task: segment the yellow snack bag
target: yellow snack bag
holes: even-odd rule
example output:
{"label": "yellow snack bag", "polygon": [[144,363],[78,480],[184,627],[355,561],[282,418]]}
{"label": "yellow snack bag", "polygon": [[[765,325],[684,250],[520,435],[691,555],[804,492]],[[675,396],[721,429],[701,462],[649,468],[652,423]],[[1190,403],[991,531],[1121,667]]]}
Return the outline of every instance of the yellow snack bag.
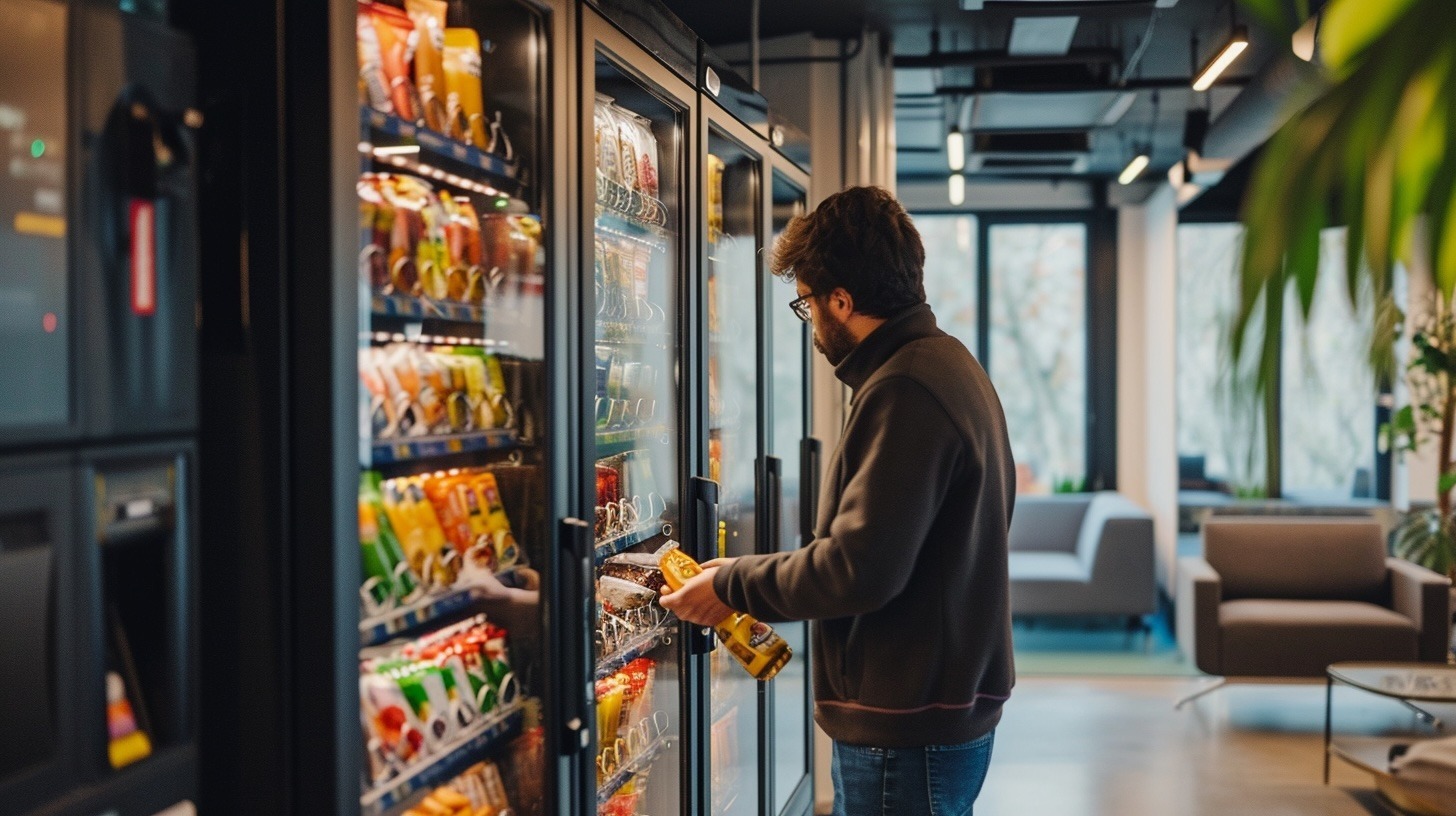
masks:
{"label": "yellow snack bag", "polygon": [[448,95],[446,101],[448,135],[469,142],[484,151],[488,146],[483,99],[483,88],[481,76],[482,63],[479,36],[473,28],[446,28],[444,33],[443,68]]}
{"label": "yellow snack bag", "polygon": [[446,122],[446,89],[444,75],[444,34],[448,3],[443,0],[405,0],[405,7],[415,26],[418,38],[418,44],[414,59],[414,79],[427,127],[443,132]]}
{"label": "yellow snack bag", "polygon": [[497,570],[506,570],[520,563],[519,548],[511,530],[509,520],[500,497],[497,481],[493,473],[485,472],[477,475],[472,479],[472,484],[480,500],[485,516],[486,527],[496,553],[497,563]]}

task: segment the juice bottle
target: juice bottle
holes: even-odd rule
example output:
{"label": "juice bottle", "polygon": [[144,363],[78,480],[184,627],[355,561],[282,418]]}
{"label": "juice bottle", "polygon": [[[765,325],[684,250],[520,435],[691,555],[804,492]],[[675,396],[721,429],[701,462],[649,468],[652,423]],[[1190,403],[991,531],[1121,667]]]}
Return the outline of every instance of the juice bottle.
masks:
{"label": "juice bottle", "polygon": [[[744,613],[734,612],[713,627],[730,654],[753,676],[760,681],[770,681],[793,655],[788,644],[767,625]],[[661,556],[660,564],[666,583],[674,591],[679,590],[688,579],[702,572],[700,564],[677,548],[669,550]]]}

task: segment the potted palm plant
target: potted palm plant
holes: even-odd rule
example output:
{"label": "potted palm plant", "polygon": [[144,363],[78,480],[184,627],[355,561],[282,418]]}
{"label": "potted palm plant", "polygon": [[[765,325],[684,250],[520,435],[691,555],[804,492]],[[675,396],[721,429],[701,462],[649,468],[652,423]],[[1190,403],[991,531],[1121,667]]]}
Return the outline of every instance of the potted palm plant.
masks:
{"label": "potted palm plant", "polygon": [[[1452,576],[1456,550],[1451,504],[1456,481],[1451,462],[1456,409],[1456,320],[1451,313],[1456,284],[1456,112],[1449,101],[1456,97],[1456,27],[1449,26],[1450,0],[1331,0],[1322,8],[1318,24],[1319,54],[1303,72],[1296,110],[1268,141],[1252,175],[1241,218],[1246,227],[1240,274],[1240,302],[1231,337],[1235,359],[1254,364],[1254,388],[1268,417],[1277,403],[1276,380],[1286,291],[1295,289],[1298,307],[1308,319],[1319,271],[1319,234],[1323,228],[1343,225],[1348,229],[1345,280],[1354,308],[1371,310],[1372,335],[1369,360],[1378,381],[1389,385],[1398,373],[1394,349],[1406,318],[1393,297],[1396,264],[1406,262],[1430,270],[1435,301],[1417,330],[1407,371],[1413,402],[1398,412],[1384,436],[1397,449],[1408,451],[1433,438],[1438,444],[1437,507],[1409,515],[1396,532],[1395,545],[1400,553]],[[1310,0],[1241,0],[1266,28],[1291,36],[1310,21]],[[1279,463],[1274,424],[1266,421],[1266,475],[1276,485]]]}
{"label": "potted palm plant", "polygon": [[1456,469],[1451,462],[1456,433],[1456,315],[1449,300],[1437,294],[1427,316],[1413,335],[1411,358],[1406,372],[1410,399],[1381,430],[1381,445],[1402,454],[1414,452],[1433,441],[1437,444],[1438,462],[1435,506],[1409,511],[1392,535],[1392,546],[1395,554],[1456,579],[1456,522],[1452,513],[1453,490],[1456,486]]}

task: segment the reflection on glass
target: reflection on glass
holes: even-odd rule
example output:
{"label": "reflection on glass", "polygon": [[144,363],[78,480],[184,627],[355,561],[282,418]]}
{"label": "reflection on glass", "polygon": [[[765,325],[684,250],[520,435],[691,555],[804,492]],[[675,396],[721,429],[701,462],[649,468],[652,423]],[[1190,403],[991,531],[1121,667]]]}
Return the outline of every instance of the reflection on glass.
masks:
{"label": "reflection on glass", "polygon": [[[770,429],[770,454],[782,460],[782,513],[778,547],[784,551],[801,547],[799,524],[801,503],[809,499],[801,494],[800,471],[800,442],[806,435],[804,395],[807,372],[805,365],[806,325],[789,310],[788,303],[798,296],[795,283],[770,276],[767,296],[771,331],[770,361],[771,367],[772,425]],[[782,812],[797,785],[810,771],[808,760],[807,622],[776,623],[774,627],[800,659],[790,660],[769,686],[772,697],[774,757],[772,786],[774,814]],[[772,191],[772,231],[776,239],[791,218],[805,213],[805,193],[775,173]]]}
{"label": "reflection on glass", "polygon": [[977,218],[972,215],[916,215],[913,220],[921,236],[925,251],[924,282],[927,299],[934,306],[937,323],[941,329],[958,339],[974,354],[978,350],[977,327],[978,290],[977,261]]}
{"label": "reflection on glass", "polygon": [[1004,407],[1018,471],[1019,492],[1047,492],[1057,489],[1080,489],[1085,476],[1086,378],[1086,230],[1082,224],[996,225],[989,230],[991,304],[990,374]]}
{"label": "reflection on glass", "polygon": [[[756,553],[755,483],[758,458],[757,303],[758,248],[757,243],[758,162],[733,143],[710,132],[708,161],[707,266],[708,397],[710,477],[721,484],[718,556],[742,556]],[[720,642],[710,656],[711,742],[710,746],[712,807],[716,814],[748,814],[757,813],[758,767],[758,683],[738,665]]]}
{"label": "reflection on glass", "polygon": [[1356,313],[1351,304],[1345,283],[1346,229],[1325,229],[1321,236],[1318,279],[1308,323],[1300,315],[1297,293],[1291,288],[1285,308],[1281,404],[1288,420],[1281,424],[1281,480],[1284,495],[1307,500],[1331,501],[1374,497],[1375,435],[1375,384],[1367,362],[1371,331],[1369,306]]}
{"label": "reflection on glass", "polygon": [[1237,223],[1180,224],[1177,233],[1178,247],[1176,333],[1177,444],[1181,489],[1236,493],[1263,483],[1262,429],[1257,401],[1234,394],[1227,332],[1238,306],[1237,271],[1244,229]]}
{"label": "reflection on glass", "polygon": [[0,194],[0,350],[0,382],[24,387],[7,387],[0,399],[0,429],[62,423],[70,417],[69,321],[66,240],[66,137],[67,131],[66,4],[44,0],[0,0],[0,68],[7,80],[0,84]]}
{"label": "reflection on glass", "polygon": [[596,66],[598,88],[592,115],[596,197],[593,251],[594,356],[592,409],[595,445],[597,598],[599,613],[595,622],[597,723],[596,767],[598,812],[614,814],[667,813],[679,811],[679,671],[675,636],[679,624],[656,603],[662,579],[655,554],[677,538],[678,445],[674,422],[678,414],[674,321],[677,311],[676,226],[679,182],[676,172],[680,115],[599,55]]}

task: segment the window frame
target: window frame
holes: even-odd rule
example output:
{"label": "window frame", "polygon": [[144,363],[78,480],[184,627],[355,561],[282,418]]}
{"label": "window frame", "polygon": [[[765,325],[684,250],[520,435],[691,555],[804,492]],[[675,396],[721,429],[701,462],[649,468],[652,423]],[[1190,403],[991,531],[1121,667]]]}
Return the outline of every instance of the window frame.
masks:
{"label": "window frame", "polygon": [[1087,491],[1116,490],[1117,456],[1116,420],[1117,414],[1117,213],[1114,208],[1104,207],[1090,210],[981,210],[938,208],[917,209],[909,214],[913,217],[972,216],[975,220],[976,237],[974,278],[977,289],[976,346],[972,351],[987,373],[991,368],[990,318],[991,298],[990,263],[990,229],[1000,226],[1031,226],[1082,225],[1085,231],[1084,320],[1085,340],[1084,475]]}

